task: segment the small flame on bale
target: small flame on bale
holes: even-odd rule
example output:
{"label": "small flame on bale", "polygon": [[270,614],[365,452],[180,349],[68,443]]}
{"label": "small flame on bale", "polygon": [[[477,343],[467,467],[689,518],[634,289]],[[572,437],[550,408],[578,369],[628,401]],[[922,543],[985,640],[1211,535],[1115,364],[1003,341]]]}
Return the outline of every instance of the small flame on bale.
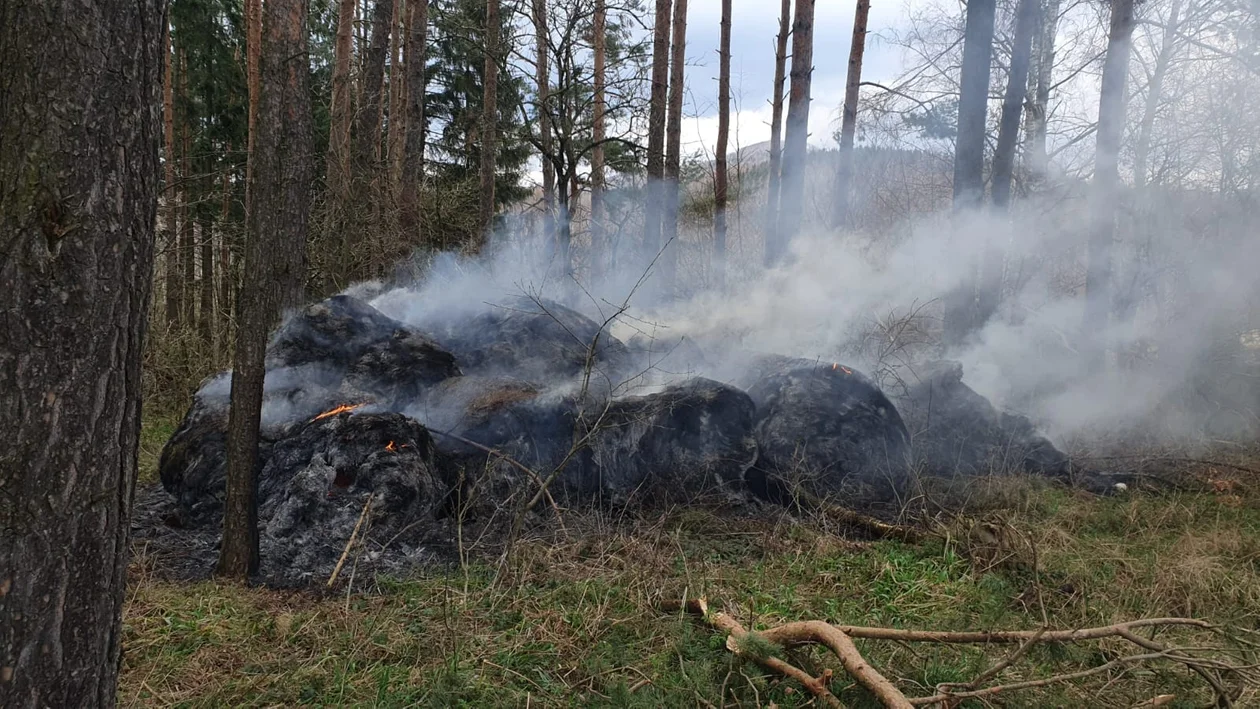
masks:
{"label": "small flame on bale", "polygon": [[365,405],[364,403],[350,405],[350,404],[341,405],[330,410],[324,412],[314,417],[311,421],[316,421],[343,413],[355,410]]}
{"label": "small flame on bale", "polygon": [[852,370],[837,363],[833,363],[833,368],[832,366],[833,371],[839,370],[844,372],[847,376],[852,374]]}
{"label": "small flame on bale", "polygon": [[395,447],[395,442],[391,440],[385,448],[386,451],[393,452],[397,451],[396,445]]}

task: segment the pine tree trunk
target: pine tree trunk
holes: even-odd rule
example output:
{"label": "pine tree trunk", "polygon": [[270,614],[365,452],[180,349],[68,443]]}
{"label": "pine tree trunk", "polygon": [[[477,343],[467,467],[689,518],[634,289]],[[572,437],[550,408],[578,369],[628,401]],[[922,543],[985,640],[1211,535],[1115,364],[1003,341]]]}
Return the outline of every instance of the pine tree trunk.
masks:
{"label": "pine tree trunk", "polygon": [[839,147],[837,181],[835,189],[835,203],[832,222],[833,227],[840,228],[850,224],[850,205],[854,164],[854,151],[857,111],[870,4],[870,0],[858,0],[857,5],[849,59],[847,80]]}
{"label": "pine tree trunk", "polygon": [[374,180],[381,153],[382,133],[382,108],[385,64],[390,50],[391,26],[394,0],[376,0],[373,7],[369,45],[365,52],[363,73],[361,77],[361,99],[353,130],[357,163],[356,170],[364,170],[373,173],[370,178]]}
{"label": "pine tree trunk", "polygon": [[255,207],[247,227],[244,270],[234,361],[227,445],[228,467],[223,536],[217,574],[241,580],[258,572],[257,487],[256,467],[264,373],[264,357],[268,334],[285,309],[299,307],[304,299],[307,223],[313,173],[312,114],[308,83],[307,30],[308,0],[267,0],[263,25],[265,36],[260,68],[261,80],[252,175]]}
{"label": "pine tree trunk", "polygon": [[253,211],[252,186],[253,182],[252,175],[259,98],[261,85],[262,0],[244,0],[245,6],[247,83],[249,107],[247,113],[247,146],[245,200],[245,213],[247,224]]}
{"label": "pine tree trunk", "polygon": [[792,42],[791,81],[782,162],[781,192],[778,237],[772,263],[781,260],[787,251],[788,245],[800,229],[804,207],[805,171],[807,167],[807,144],[812,68],[814,0],[796,0]]}
{"label": "pine tree trunk", "polygon": [[196,282],[195,262],[196,250],[194,223],[191,212],[193,182],[191,156],[192,148],[189,107],[187,58],[181,49],[178,53],[179,59],[179,91],[183,110],[176,113],[180,138],[180,180],[181,186],[179,208],[180,215],[179,244],[182,298],[181,322],[191,331],[195,329],[197,321]]}
{"label": "pine tree trunk", "polygon": [[208,219],[202,219],[200,226],[200,301],[199,322],[203,340],[208,344],[213,342],[215,318],[214,306],[215,284],[214,262],[215,258],[212,222]]}
{"label": "pine tree trunk", "polygon": [[713,262],[715,282],[720,286],[724,283],[725,275],[727,224],[728,162],[727,158],[730,114],[730,49],[732,0],[722,0],[720,25],[718,95],[718,131],[715,160],[714,193],[714,231]]}
{"label": "pine tree trunk", "polygon": [[542,193],[543,231],[544,238],[551,242],[555,237],[556,174],[553,160],[553,130],[551,116],[552,109],[550,99],[549,33],[546,0],[533,0],[532,12],[535,31],[535,57],[537,101],[537,120],[543,181]]}
{"label": "pine tree trunk", "polygon": [[661,248],[662,205],[665,153],[666,108],[669,77],[669,49],[672,0],[656,0],[655,11],[649,111],[648,145],[646,171],[645,205],[643,210],[644,226],[643,257],[646,263],[651,263],[657,256]]}
{"label": "pine tree trunk", "polygon": [[1094,368],[1104,363],[1107,344],[1106,333],[1111,305],[1111,253],[1115,226],[1116,202],[1119,196],[1118,159],[1126,112],[1126,84],[1134,23],[1134,0],[1112,0],[1109,37],[1101,84],[1094,178],[1092,188],[1091,222],[1086,279],[1086,300],[1082,334],[1085,343],[1087,364]]}
{"label": "pine tree trunk", "polygon": [[790,32],[791,0],[782,0],[779,31],[776,40],[775,71],[771,103],[772,109],[771,132],[769,154],[767,192],[765,210],[764,258],[765,266],[770,267],[777,261],[779,250],[778,219],[781,173],[781,145],[784,91],[786,72],[787,45]]}
{"label": "pine tree trunk", "polygon": [[[953,203],[955,212],[962,213],[977,209],[982,205],[984,193],[984,153],[986,130],[987,107],[996,6],[995,0],[972,0],[967,5],[954,162]],[[945,298],[944,327],[944,341],[947,347],[959,346],[973,330],[976,317],[976,300],[977,286],[975,272],[979,271],[979,263],[975,263],[970,270],[970,275]]]}
{"label": "pine tree trunk", "polygon": [[339,0],[337,32],[335,40],[330,113],[330,131],[328,151],[326,162],[326,190],[333,205],[333,213],[340,213],[346,206],[351,172],[350,159],[351,122],[352,116],[351,93],[351,61],[353,53],[353,28],[356,0]]}
{"label": "pine tree trunk", "polygon": [[179,275],[178,223],[175,128],[174,89],[175,76],[174,71],[175,58],[169,25],[167,26],[164,59],[163,102],[163,207],[162,214],[163,236],[161,247],[163,251],[163,282],[165,293],[165,320],[169,327],[175,328],[179,327],[182,308],[182,286]]}
{"label": "pine tree trunk", "polygon": [[495,211],[495,179],[496,175],[498,108],[497,110],[499,45],[501,29],[499,0],[486,0],[486,16],[484,42],[485,58],[483,82],[483,110],[480,129],[479,208],[477,235],[482,245],[488,239]]}
{"label": "pine tree trunk", "polygon": [[[387,137],[388,159],[388,181],[391,192],[396,199],[401,195],[402,183],[403,157],[405,145],[406,116],[404,107],[406,102],[406,72],[402,62],[404,31],[403,22],[406,0],[395,0],[390,63],[390,78],[389,82],[390,96]],[[427,0],[412,0],[420,3]]]}
{"label": "pine tree trunk", "polygon": [[595,0],[593,16],[593,98],[591,167],[590,186],[591,280],[596,280],[602,275],[604,259],[608,249],[604,224],[605,158],[604,143],[606,138],[605,123],[606,99],[605,95],[606,51],[606,0]]}
{"label": "pine tree trunk", "polygon": [[664,213],[662,230],[661,287],[666,296],[672,295],[675,289],[680,248],[678,241],[678,226],[680,203],[681,124],[685,82],[685,47],[687,23],[687,0],[674,0],[672,28],[670,82],[668,95],[666,149],[664,191]]}
{"label": "pine tree trunk", "polygon": [[1051,89],[1060,0],[1045,0],[1040,9],[1038,26],[1035,36],[1035,47],[1032,58],[1035,71],[1029,80],[1031,100],[1027,101],[1025,123],[1025,159],[1030,181],[1038,181],[1045,178],[1048,168],[1047,133],[1048,102]]}
{"label": "pine tree trunk", "polygon": [[[407,74],[406,125],[406,138],[403,176],[404,204],[410,213],[417,209],[418,194],[423,180],[425,141],[425,95],[426,89],[425,74],[426,54],[428,38],[428,0],[412,0],[408,5],[407,37],[404,49]],[[418,215],[412,214],[410,218],[418,224]]]}
{"label": "pine tree trunk", "polygon": [[47,1],[6,3],[0,28],[6,77],[0,84],[0,223],[5,255],[0,260],[0,427],[0,633],[0,707],[112,707],[116,704],[130,523],[140,427],[141,362],[151,288],[162,119],[164,4],[156,0]]}
{"label": "pine tree trunk", "polygon": [[[231,264],[229,224],[232,190],[228,169],[224,169],[222,177],[222,192],[221,213],[217,231],[219,239],[218,260],[218,321],[224,326],[216,331],[225,334],[228,330],[227,324],[231,321]],[[224,348],[216,344],[215,352],[223,352]],[[231,143],[227,147],[227,153],[231,153]]]}

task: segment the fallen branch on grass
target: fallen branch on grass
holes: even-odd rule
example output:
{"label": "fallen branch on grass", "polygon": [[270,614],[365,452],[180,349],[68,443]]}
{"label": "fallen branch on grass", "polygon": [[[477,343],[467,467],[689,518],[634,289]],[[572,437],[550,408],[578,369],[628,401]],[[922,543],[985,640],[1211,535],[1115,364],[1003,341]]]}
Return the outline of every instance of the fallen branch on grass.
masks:
{"label": "fallen branch on grass", "polygon": [[[1196,657],[1187,649],[1169,647],[1133,633],[1135,628],[1179,626],[1218,630],[1206,621],[1179,617],[1143,619],[1090,628],[1055,630],[972,632],[928,631],[837,625],[819,621],[796,621],[760,631],[747,631],[728,614],[710,611],[705,599],[663,603],[663,609],[670,612],[685,611],[703,617],[709,625],[728,634],[727,647],[736,654],[747,656],[766,668],[798,681],[817,697],[832,706],[840,706],[824,682],[779,659],[742,651],[759,641],[785,647],[807,644],[823,645],[839,659],[846,672],[880,701],[883,706],[895,709],[952,704],[963,699],[981,697],[1086,678],[1124,666],[1162,660],[1178,663],[1196,672],[1212,687],[1218,707],[1232,707],[1235,697],[1225,688],[1219,673],[1232,673],[1255,682],[1256,666],[1236,666],[1216,660]],[[968,644],[1019,643],[1019,648],[1003,661],[984,671],[971,682],[939,685],[935,695],[909,698],[862,657],[852,639]],[[1034,644],[1075,642],[1118,637],[1151,652],[1116,659],[1097,667],[1033,680],[982,687],[1020,659]]]}

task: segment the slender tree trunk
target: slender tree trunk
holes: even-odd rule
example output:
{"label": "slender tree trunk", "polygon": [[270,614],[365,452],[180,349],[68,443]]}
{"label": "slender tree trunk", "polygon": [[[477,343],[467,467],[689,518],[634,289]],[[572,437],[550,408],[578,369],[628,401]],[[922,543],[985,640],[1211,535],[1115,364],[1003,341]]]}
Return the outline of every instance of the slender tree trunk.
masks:
{"label": "slender tree trunk", "polygon": [[213,343],[215,318],[214,299],[215,294],[214,247],[212,221],[204,218],[201,223],[200,246],[201,255],[200,274],[201,297],[200,310],[200,324],[203,340],[208,344]]}
{"label": "slender tree trunk", "polygon": [[[996,6],[995,0],[972,0],[967,5],[954,162],[953,205],[956,213],[968,213],[981,208],[984,195],[984,154],[988,95]],[[978,289],[975,274],[979,267],[977,262],[970,270],[970,275],[945,298],[944,327],[944,341],[947,347],[959,346],[973,330],[976,317],[976,294]]]}
{"label": "slender tree trunk", "polygon": [[360,166],[358,170],[365,170],[376,173],[381,153],[383,87],[386,58],[390,51],[390,39],[394,0],[374,0],[369,44],[365,52],[363,73],[361,77],[361,99],[353,130],[356,156]]}
{"label": "slender tree trunk", "polygon": [[262,26],[262,0],[244,0],[245,4],[247,83],[249,105],[247,115],[247,146],[245,200],[245,214],[247,223],[253,213],[252,187],[252,175],[259,96],[261,88],[261,48]]}
{"label": "slender tree trunk", "polygon": [[728,164],[727,160],[730,114],[730,48],[732,0],[722,0],[720,25],[718,95],[718,132],[715,161],[714,192],[714,232],[713,261],[715,282],[720,286],[725,282],[727,223]]}
{"label": "slender tree trunk", "polygon": [[687,0],[674,0],[672,31],[670,83],[668,97],[664,197],[665,213],[662,224],[662,246],[664,250],[661,260],[662,291],[671,296],[675,289],[680,246],[677,242],[680,199],[681,126],[685,83],[685,47],[687,23]]}
{"label": "slender tree trunk", "polygon": [[997,143],[993,157],[992,174],[992,201],[995,209],[1004,211],[1008,208],[1011,194],[1015,159],[1015,149],[1018,138],[1022,108],[1025,102],[1031,56],[1033,36],[1037,28],[1041,0],[1021,0],[1018,5],[1011,61],[1001,114]]}
{"label": "slender tree trunk", "polygon": [[773,261],[777,262],[783,258],[790,242],[800,229],[804,207],[805,172],[807,168],[807,146],[812,68],[814,0],[796,0],[792,42],[791,82],[783,152],[778,241]]}
{"label": "slender tree trunk", "polygon": [[549,33],[546,0],[534,0],[532,6],[535,35],[538,139],[540,147],[543,178],[542,199],[544,237],[551,244],[557,238],[554,233],[555,225],[556,181],[555,166],[553,162],[553,140],[552,109],[550,99]]}
{"label": "slender tree trunk", "polygon": [[1025,123],[1025,158],[1030,180],[1035,182],[1045,178],[1048,168],[1047,133],[1048,104],[1053,77],[1053,70],[1060,0],[1042,0],[1033,54],[1036,70],[1034,76],[1029,80],[1032,99],[1027,104]]}
{"label": "slender tree trunk", "polygon": [[307,54],[307,0],[267,0],[264,11],[265,46],[262,57],[258,120],[254,154],[253,192],[256,205],[247,228],[244,272],[233,371],[227,443],[228,465],[223,535],[217,574],[241,580],[258,571],[257,486],[257,453],[263,391],[265,349],[269,332],[285,309],[299,306],[304,298],[306,238],[313,167],[313,123],[308,85],[309,61]]}
{"label": "slender tree trunk", "polygon": [[165,5],[158,0],[47,1],[6,3],[0,28],[6,76],[0,83],[0,279],[0,427],[0,601],[0,707],[112,707],[116,704],[130,523],[140,427],[141,365],[151,286],[159,170]]}
{"label": "slender tree trunk", "polygon": [[334,204],[334,212],[339,212],[346,207],[351,172],[350,159],[350,147],[352,112],[351,97],[351,69],[353,28],[356,0],[339,0],[337,33],[335,39],[330,114],[330,133],[326,169],[326,190]]}
{"label": "slender tree trunk", "polygon": [[1134,178],[1136,187],[1142,188],[1146,185],[1148,169],[1147,165],[1155,120],[1162,94],[1162,88],[1175,49],[1180,22],[1180,0],[1173,0],[1164,29],[1161,45],[1147,90],[1138,136],[1134,150]]}
{"label": "slender tree trunk", "polygon": [[[404,16],[406,0],[395,0],[393,11],[394,15],[391,45],[389,90],[390,96],[387,137],[388,159],[388,182],[396,201],[401,195],[406,129],[405,103],[407,98],[406,73],[402,59],[404,39]],[[426,0],[414,0],[420,2]]]}
{"label": "slender tree trunk", "polygon": [[772,266],[777,260],[779,251],[778,214],[781,174],[781,146],[784,88],[786,77],[786,62],[791,16],[791,0],[782,0],[779,31],[776,40],[775,69],[771,103],[772,107],[771,133],[769,153],[767,191],[765,210],[764,257],[765,266]]}
{"label": "slender tree trunk", "polygon": [[[222,194],[221,213],[217,231],[219,236],[218,294],[217,301],[219,309],[219,321],[223,326],[218,330],[225,334],[228,330],[227,325],[231,317],[231,266],[229,222],[232,193],[232,188],[229,176],[229,169],[225,168],[222,177]],[[226,152],[231,153],[232,144],[228,143]],[[223,352],[223,347],[215,347],[216,352]]]}
{"label": "slender tree trunk", "polygon": [[179,277],[178,220],[178,203],[176,177],[175,113],[174,104],[174,67],[175,61],[169,25],[166,32],[164,60],[165,67],[163,86],[163,203],[162,218],[164,238],[162,242],[163,256],[163,281],[165,292],[165,314],[167,324],[172,328],[180,326],[182,307],[182,284]]}
{"label": "slender tree trunk", "polygon": [[501,29],[499,0],[486,0],[485,40],[485,58],[483,84],[483,111],[480,130],[479,210],[477,234],[483,245],[489,237],[495,210],[495,180],[496,174],[498,110],[497,105],[499,48]]}
{"label": "slender tree trunk", "polygon": [[605,156],[604,143],[606,136],[605,122],[606,100],[605,94],[606,72],[606,0],[595,0],[593,19],[593,95],[592,140],[594,144],[591,151],[590,202],[591,270],[592,281],[602,276],[604,256],[608,250],[604,225]]}
{"label": "slender tree trunk", "polygon": [[1101,84],[1094,179],[1092,189],[1092,208],[1086,280],[1086,300],[1082,334],[1086,346],[1088,367],[1103,366],[1107,346],[1106,333],[1111,305],[1111,253],[1115,226],[1116,202],[1119,196],[1118,159],[1126,112],[1126,84],[1134,23],[1134,0],[1112,0],[1109,37]]}
{"label": "slender tree trunk", "polygon": [[193,188],[192,147],[189,107],[187,59],[182,49],[178,53],[179,59],[179,90],[183,111],[177,111],[181,146],[180,153],[180,169],[181,173],[179,247],[181,267],[182,310],[181,319],[191,332],[197,324],[196,281],[195,265],[196,247],[191,205]]}
{"label": "slender tree trunk", "polygon": [[[407,72],[406,129],[406,140],[403,173],[404,204],[410,213],[417,209],[418,194],[423,180],[426,120],[425,115],[425,97],[426,89],[425,70],[428,35],[428,0],[411,0],[407,7],[408,23],[405,47],[405,63]],[[418,215],[412,214],[410,218],[418,222]]]}
{"label": "slender tree trunk", "polygon": [[870,4],[869,0],[858,0],[856,10],[849,62],[839,148],[837,182],[835,192],[835,210],[833,214],[833,227],[840,228],[850,223],[850,204],[854,163],[854,148],[858,102]]}
{"label": "slender tree trunk", "polygon": [[648,137],[646,199],[643,212],[644,222],[644,257],[648,263],[655,259],[661,248],[662,207],[665,152],[666,107],[669,77],[669,52],[672,0],[656,0],[655,10]]}

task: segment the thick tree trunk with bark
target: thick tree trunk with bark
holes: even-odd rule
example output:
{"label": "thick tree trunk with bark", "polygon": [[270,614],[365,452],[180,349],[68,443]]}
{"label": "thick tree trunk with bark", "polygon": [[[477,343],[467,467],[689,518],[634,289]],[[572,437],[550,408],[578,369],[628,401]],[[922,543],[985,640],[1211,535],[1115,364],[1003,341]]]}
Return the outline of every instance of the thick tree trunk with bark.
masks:
{"label": "thick tree trunk with bark", "polygon": [[685,47],[687,23],[687,0],[674,0],[672,27],[670,81],[668,96],[666,147],[662,231],[661,283],[664,294],[672,295],[675,288],[678,257],[681,248],[677,242],[680,196],[681,124],[685,82]]}
{"label": "thick tree trunk with bark", "polygon": [[404,203],[413,207],[423,180],[425,140],[425,70],[428,36],[428,0],[412,0],[407,6],[408,24],[404,50],[405,56],[407,96],[406,103],[406,138],[403,177]]}
{"label": "thick tree trunk with bark", "polygon": [[477,232],[482,244],[488,239],[495,212],[495,189],[498,109],[497,104],[499,60],[499,49],[501,29],[499,0],[487,0],[484,43],[485,57],[483,84],[483,111],[480,130],[479,202],[478,228]]}
{"label": "thick tree trunk with bark", "polygon": [[335,38],[330,115],[330,131],[325,180],[327,193],[334,204],[334,212],[345,207],[351,175],[350,148],[352,113],[351,90],[351,65],[354,15],[356,0],[339,0],[337,33]]}
{"label": "thick tree trunk with bark", "polygon": [[837,180],[835,191],[835,201],[832,225],[838,229],[849,223],[850,200],[854,170],[854,159],[853,155],[856,129],[857,107],[860,91],[862,67],[870,4],[869,0],[858,0],[852,37],[839,147]]}
{"label": "thick tree trunk with bark", "polygon": [[1049,97],[1052,86],[1055,43],[1060,5],[1060,0],[1042,0],[1034,40],[1035,45],[1032,54],[1033,70],[1029,80],[1029,91],[1032,100],[1027,101],[1025,123],[1025,154],[1026,166],[1031,180],[1044,179],[1048,169],[1047,135],[1046,136]]}
{"label": "thick tree trunk with bark", "polygon": [[784,91],[786,76],[787,45],[790,31],[791,9],[791,0],[782,0],[779,30],[776,40],[776,46],[774,80],[771,102],[772,112],[770,145],[769,152],[767,192],[765,210],[764,261],[767,266],[771,266],[777,258],[778,248],[778,210],[780,194],[781,145]]}
{"label": "thick tree trunk with bark", "polygon": [[786,253],[790,242],[800,230],[804,208],[805,173],[807,166],[807,146],[812,70],[814,0],[796,0],[792,42],[791,81],[782,162],[782,168],[779,225],[775,251],[771,260],[778,263]]}
{"label": "thick tree trunk with bark", "polygon": [[182,286],[179,276],[178,220],[177,195],[174,92],[174,56],[169,25],[166,31],[164,59],[163,102],[163,152],[162,156],[163,172],[163,206],[162,215],[163,237],[161,244],[163,251],[163,281],[165,293],[165,318],[168,325],[173,328],[180,326],[182,306]]}
{"label": "thick tree trunk with bark", "polygon": [[[996,0],[972,0],[967,5],[954,162],[953,191],[953,206],[956,213],[968,213],[978,209],[984,201],[984,154],[988,95],[996,8]],[[972,331],[975,323],[977,282],[974,273],[980,269],[977,262],[971,270],[972,275],[945,297],[944,328],[944,341],[947,347],[959,346]]]}
{"label": "thick tree trunk with bark", "polygon": [[728,163],[727,159],[730,115],[730,49],[732,0],[722,0],[720,25],[718,94],[718,133],[715,160],[714,193],[714,235],[713,256],[714,278],[717,284],[724,284],[725,270],[727,223]]}
{"label": "thick tree trunk with bark", "polygon": [[1108,45],[1101,83],[1095,167],[1091,198],[1092,202],[1086,285],[1086,301],[1082,332],[1088,367],[1097,367],[1104,363],[1107,344],[1106,333],[1111,305],[1111,253],[1115,226],[1116,202],[1119,196],[1119,152],[1126,114],[1126,84],[1134,23],[1134,0],[1112,0]]}
{"label": "thick tree trunk with bark", "polygon": [[651,84],[646,175],[647,181],[645,192],[646,198],[643,212],[644,224],[643,255],[647,263],[655,259],[661,248],[662,204],[665,154],[666,109],[669,75],[669,48],[672,0],[656,0],[654,24],[653,53],[651,69]]}
{"label": "thick tree trunk with bark", "polygon": [[549,242],[554,239],[556,192],[556,176],[553,161],[553,141],[552,110],[550,102],[550,62],[549,33],[546,0],[533,0],[532,12],[535,31],[536,69],[538,143],[540,147],[543,182],[542,206],[543,214],[543,236]]}
{"label": "thick tree trunk with bark", "polygon": [[255,207],[247,227],[243,281],[238,307],[239,315],[233,371],[227,447],[228,467],[223,536],[217,574],[242,580],[258,570],[257,487],[256,467],[264,373],[264,356],[268,335],[285,309],[297,307],[304,301],[307,228],[313,168],[313,123],[308,85],[307,26],[307,0],[266,0],[258,117],[252,172]]}
{"label": "thick tree trunk with bark", "polygon": [[606,4],[605,0],[595,0],[593,20],[593,102],[590,192],[591,280],[599,278],[603,270],[603,260],[607,251],[606,236],[604,220],[605,160],[604,142],[606,138],[605,116],[606,106]]}
{"label": "thick tree trunk with bark", "polygon": [[372,12],[370,40],[364,55],[364,67],[361,79],[361,99],[354,126],[355,157],[363,169],[375,171],[381,154],[383,88],[386,59],[389,52],[394,0],[376,0]]}
{"label": "thick tree trunk with bark", "polygon": [[0,28],[6,78],[0,82],[0,196],[0,390],[0,552],[0,707],[114,707],[122,637],[120,620],[128,561],[128,539],[140,428],[141,358],[150,295],[158,189],[165,7],[161,0],[6,3]]}

